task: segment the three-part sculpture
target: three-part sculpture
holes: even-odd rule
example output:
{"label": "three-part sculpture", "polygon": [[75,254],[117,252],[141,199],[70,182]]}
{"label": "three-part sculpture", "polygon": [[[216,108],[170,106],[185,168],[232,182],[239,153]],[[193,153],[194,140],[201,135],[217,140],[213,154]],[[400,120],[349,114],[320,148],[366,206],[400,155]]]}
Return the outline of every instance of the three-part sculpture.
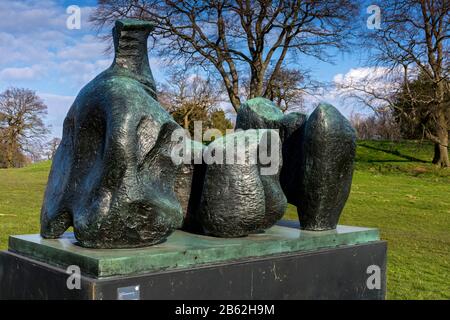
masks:
{"label": "three-part sculpture", "polygon": [[[182,129],[157,101],[155,84],[148,60],[147,39],[153,27],[150,23],[137,20],[118,20],[113,30],[115,56],[113,64],[84,87],[80,92],[66,116],[62,140],[53,161],[41,213],[41,235],[45,238],[58,238],[71,226],[80,245],[91,248],[125,248],[147,246],[161,242],[176,229],[220,237],[237,237],[259,232],[272,226],[283,216],[288,203],[297,207],[301,228],[316,231],[335,228],[350,191],[355,151],[355,133],[347,120],[332,105],[322,104],[308,117],[301,113],[283,114],[269,99],[255,98],[243,103],[238,112],[236,122],[236,132],[216,139],[207,146],[197,141],[185,139],[185,145],[189,145],[191,153],[215,155],[221,153],[225,158],[234,157],[226,146],[230,144],[248,145],[246,152],[236,154],[240,160],[235,163],[180,163],[172,160],[178,142],[172,138],[174,132]],[[260,155],[272,154],[270,161]]]}

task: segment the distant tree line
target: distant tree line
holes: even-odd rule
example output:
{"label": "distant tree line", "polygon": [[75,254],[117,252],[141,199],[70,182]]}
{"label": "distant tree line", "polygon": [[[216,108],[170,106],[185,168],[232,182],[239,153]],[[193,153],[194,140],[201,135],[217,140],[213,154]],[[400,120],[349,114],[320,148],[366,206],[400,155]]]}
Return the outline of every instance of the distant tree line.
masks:
{"label": "distant tree line", "polygon": [[365,140],[386,140],[397,141],[403,139],[398,124],[395,120],[390,110],[386,110],[385,112],[380,112],[375,114],[367,115],[363,115],[359,113],[352,113],[350,116],[350,121],[355,129],[357,134],[358,139]]}

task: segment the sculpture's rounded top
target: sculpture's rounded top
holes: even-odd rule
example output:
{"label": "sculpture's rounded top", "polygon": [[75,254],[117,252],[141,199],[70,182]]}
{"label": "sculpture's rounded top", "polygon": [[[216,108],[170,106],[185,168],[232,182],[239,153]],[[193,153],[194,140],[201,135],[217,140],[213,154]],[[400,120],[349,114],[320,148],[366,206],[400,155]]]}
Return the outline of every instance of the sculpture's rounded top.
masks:
{"label": "sculpture's rounded top", "polygon": [[343,117],[341,113],[332,105],[326,102],[321,102],[316,108],[313,112],[314,113],[320,115],[320,117],[326,116],[329,117],[339,118],[339,119]]}
{"label": "sculpture's rounded top", "polygon": [[240,108],[250,108],[254,112],[259,115],[259,116],[269,120],[279,120],[283,117],[283,113],[281,111],[273,102],[268,99],[261,97],[256,97],[246,101]]}
{"label": "sculpture's rounded top", "polygon": [[124,31],[131,30],[144,30],[149,32],[153,30],[154,30],[155,25],[152,23],[148,21],[136,19],[120,19],[115,22],[115,27],[119,30],[126,30]]}

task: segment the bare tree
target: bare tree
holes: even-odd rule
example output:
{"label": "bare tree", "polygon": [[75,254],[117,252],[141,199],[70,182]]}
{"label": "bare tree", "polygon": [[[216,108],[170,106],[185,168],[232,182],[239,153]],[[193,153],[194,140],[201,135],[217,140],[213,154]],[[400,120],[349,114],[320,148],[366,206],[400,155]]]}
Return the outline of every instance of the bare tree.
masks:
{"label": "bare tree", "polygon": [[283,113],[289,111],[295,110],[300,111],[304,111],[304,99],[305,95],[309,94],[308,91],[318,88],[318,84],[313,82],[308,72],[303,72],[297,69],[291,69],[283,67],[276,73],[270,72],[270,76],[267,75],[265,84],[267,88],[267,98],[268,98],[276,103]]}
{"label": "bare tree", "polygon": [[[220,130],[231,127],[231,122],[225,118],[225,113],[220,113],[220,102],[224,99],[222,98],[223,92],[221,86],[213,78],[205,78],[195,72],[192,76],[187,69],[173,68],[170,72],[168,80],[159,87],[158,100],[173,117],[176,121],[186,129],[193,133],[193,121],[202,121],[203,129],[207,129],[212,126],[221,124],[226,126],[223,128],[216,128]],[[219,118],[223,118],[221,122]]]}
{"label": "bare tree", "polygon": [[6,167],[13,167],[18,165],[15,160],[17,153],[27,153],[34,145],[42,140],[49,131],[43,121],[43,117],[47,114],[47,107],[34,91],[28,89],[14,88],[10,88],[0,94],[0,126],[1,140],[4,142],[6,151]]}
{"label": "bare tree", "polygon": [[48,160],[52,160],[60,143],[61,143],[61,139],[59,137],[55,137],[46,143],[46,155]]}
{"label": "bare tree", "polygon": [[233,0],[179,1],[162,0],[100,0],[97,9],[90,18],[100,29],[120,17],[134,17],[155,22],[156,29],[153,34],[160,55],[172,61],[183,61],[190,65],[202,66],[207,70],[217,72],[221,78],[232,105],[236,111],[241,103],[240,92],[242,83],[242,74],[250,74],[248,99],[258,96],[269,96],[271,88],[283,65],[289,60],[293,63],[300,62],[298,54],[306,54],[322,60],[328,60],[332,57],[327,49],[332,47],[342,49],[354,24],[351,23],[357,8],[352,0],[289,0],[281,1],[261,0],[255,1]]}
{"label": "bare tree", "polygon": [[[382,18],[381,29],[363,33],[368,45],[373,49],[374,57],[378,63],[393,73],[400,73],[401,77],[395,80],[397,93],[402,90],[407,93],[412,104],[420,106],[427,105],[427,118],[432,120],[423,124],[423,130],[427,138],[436,144],[435,155],[433,162],[443,167],[450,167],[448,152],[448,134],[450,127],[450,105],[447,98],[450,88],[449,83],[450,2],[446,0],[385,0],[380,3]],[[367,82],[362,86],[352,86],[366,97],[372,96],[371,102],[382,101],[392,107],[398,107],[392,99],[396,94],[390,95],[385,92],[371,88],[371,84]],[[417,78],[417,74],[422,74],[430,82],[433,89],[427,97],[417,95],[410,89],[409,84],[412,78]],[[414,116],[414,112],[409,111],[409,116]],[[411,75],[411,71],[416,74]]]}
{"label": "bare tree", "polygon": [[[267,88],[265,97],[274,102],[280,109],[284,113],[290,111],[304,111],[304,97],[309,94],[313,95],[315,94],[314,90],[322,87],[323,85],[311,79],[309,72],[300,70],[301,69],[288,68],[283,66],[275,75],[270,69],[264,80],[264,86]],[[250,94],[250,77],[242,75],[241,84],[241,99],[246,99]]]}

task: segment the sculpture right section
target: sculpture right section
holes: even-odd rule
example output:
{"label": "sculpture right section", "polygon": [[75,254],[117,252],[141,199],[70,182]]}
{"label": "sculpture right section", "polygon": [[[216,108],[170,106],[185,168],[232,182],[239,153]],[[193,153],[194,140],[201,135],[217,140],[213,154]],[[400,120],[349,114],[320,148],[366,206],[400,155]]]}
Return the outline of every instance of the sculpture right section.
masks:
{"label": "sculpture right section", "polygon": [[243,104],[237,113],[236,128],[245,129],[277,129],[282,142],[282,150],[283,164],[280,175],[280,183],[288,202],[296,206],[299,217],[301,228],[305,230],[318,231],[335,229],[350,192],[351,187],[356,146],[356,134],[350,123],[336,108],[329,104],[320,104],[309,117],[302,113],[293,112],[285,115],[269,100],[262,98],[254,98]]}

